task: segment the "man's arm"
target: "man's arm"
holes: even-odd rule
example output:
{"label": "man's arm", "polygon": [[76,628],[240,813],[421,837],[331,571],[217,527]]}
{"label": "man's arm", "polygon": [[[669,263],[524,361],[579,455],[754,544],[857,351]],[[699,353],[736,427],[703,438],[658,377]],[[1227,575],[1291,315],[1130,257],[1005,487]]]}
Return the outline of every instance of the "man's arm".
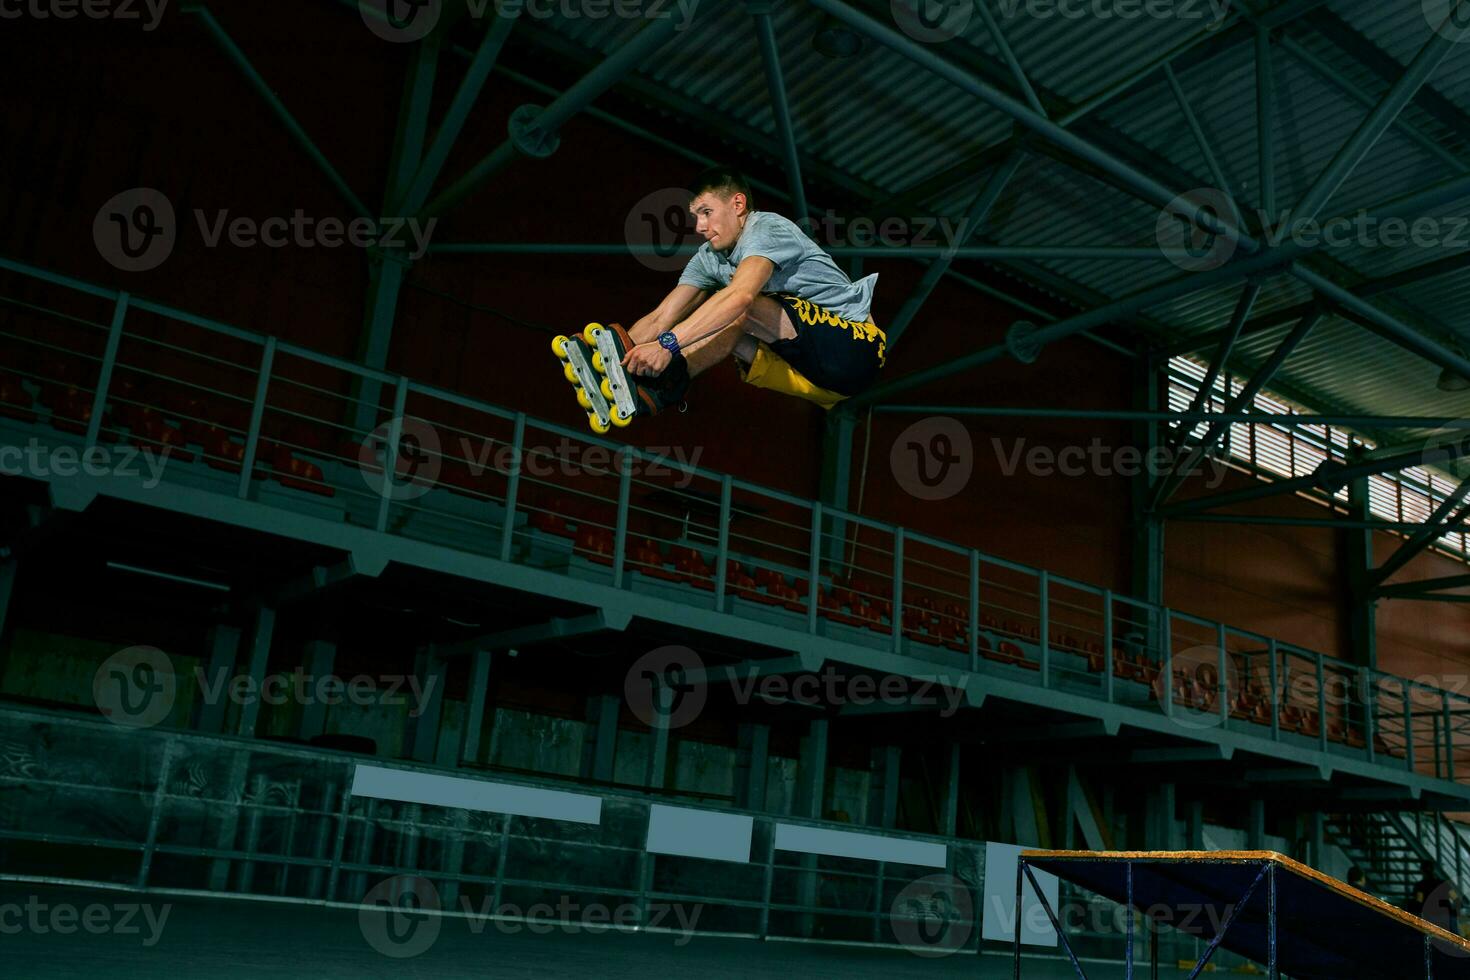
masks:
{"label": "man's arm", "polygon": [[752,304],[775,271],[775,264],[767,257],[752,255],[742,260],[728,286],[715,293],[710,300],[672,329],[682,348],[689,346],[719,331],[744,314]]}
{"label": "man's arm", "polygon": [[[749,256],[740,263],[729,285],[713,294],[709,299],[671,328],[681,348],[686,348],[718,332],[740,317],[747,311],[775,270],[774,262],[762,256]],[[672,355],[655,341],[641,343],[625,355],[623,362],[625,369],[634,375],[655,375],[661,373],[672,360]],[[635,341],[642,335],[634,335]]]}
{"label": "man's arm", "polygon": [[656,339],[659,334],[671,330],[699,307],[708,298],[708,292],[690,284],[682,283],[675,287],[655,309],[641,318],[630,328],[629,333],[637,343],[644,343]]}

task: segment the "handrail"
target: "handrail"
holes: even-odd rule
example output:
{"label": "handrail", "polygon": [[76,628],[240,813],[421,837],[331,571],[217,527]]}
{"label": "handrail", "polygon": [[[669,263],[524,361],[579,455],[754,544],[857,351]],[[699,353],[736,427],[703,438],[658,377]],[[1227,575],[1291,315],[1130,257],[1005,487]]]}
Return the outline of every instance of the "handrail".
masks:
{"label": "handrail", "polygon": [[[973,554],[981,566],[993,566],[1046,580],[1051,588],[1059,585],[1103,597],[1107,608],[1101,614],[1113,639],[1129,625],[1115,620],[1113,604],[1136,609],[1160,622],[1160,635],[1168,637],[1170,620],[1191,623],[1211,631],[1223,628],[1228,634],[1270,643],[1275,654],[1297,656],[1324,670],[1357,669],[1319,653],[1251,631],[1122,595],[1102,587],[1054,575],[1044,569],[981,552],[958,543],[865,516],[823,506],[807,498],[675,460],[651,457],[641,449],[549,421],[535,420],[536,428],[646,463],[655,462],[692,477],[805,509],[831,523],[845,522],[944,550],[960,557]],[[262,363],[269,364],[269,357],[284,354],[377,381],[400,386],[400,394],[409,391],[524,425],[524,414],[392,373],[378,371],[268,336],[250,332],[158,302],[129,296],[129,306],[262,347]],[[116,302],[126,294],[0,256],[0,268],[82,293]],[[1470,697],[1381,671],[1367,671],[1370,701],[1379,681],[1386,678],[1398,682],[1405,698],[1422,690],[1440,698],[1443,706],[1470,707]],[[1037,630],[1043,657],[1050,661],[1050,618],[1044,601]],[[249,434],[246,451],[253,453],[260,436],[257,423]],[[1166,710],[1173,710],[1172,685],[1164,684],[1163,699]],[[814,521],[813,541],[820,545],[825,533],[820,519]],[[1411,770],[1413,765],[1413,732],[1405,731]],[[1445,730],[1446,759],[1453,744],[1453,731]],[[250,467],[247,458],[241,492],[248,490]],[[1162,650],[1166,664],[1173,656],[1167,641]],[[619,569],[624,536],[618,535]],[[814,574],[809,588],[815,593],[818,582]],[[269,381],[269,367],[258,380]],[[729,513],[730,504],[722,502],[722,513]],[[257,411],[262,393],[257,390]]]}

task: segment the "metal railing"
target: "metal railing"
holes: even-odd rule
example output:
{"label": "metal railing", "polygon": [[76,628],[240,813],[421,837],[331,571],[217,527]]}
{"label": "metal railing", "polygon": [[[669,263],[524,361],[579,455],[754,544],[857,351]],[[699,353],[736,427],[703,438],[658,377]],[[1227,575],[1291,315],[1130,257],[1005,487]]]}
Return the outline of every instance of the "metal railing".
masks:
{"label": "metal railing", "polygon": [[1355,667],[1275,639],[1120,595],[1103,588],[616,442],[13,261],[0,259],[0,270],[17,277],[0,295],[0,426],[5,436],[91,452],[127,445],[166,458],[161,484],[268,502],[282,511],[347,523],[672,600],[966,671],[982,671],[1165,717],[1190,730],[1214,727],[1459,783],[1456,755],[1470,746],[1470,698],[1388,674]]}

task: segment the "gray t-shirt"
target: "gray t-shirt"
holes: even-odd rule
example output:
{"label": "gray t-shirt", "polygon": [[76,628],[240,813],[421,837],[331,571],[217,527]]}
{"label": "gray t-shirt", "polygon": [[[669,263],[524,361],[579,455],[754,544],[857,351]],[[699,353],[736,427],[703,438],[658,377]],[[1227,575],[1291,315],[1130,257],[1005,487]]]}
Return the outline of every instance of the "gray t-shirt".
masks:
{"label": "gray t-shirt", "polygon": [[756,254],[769,259],[776,267],[762,291],[767,294],[787,293],[812,302],[852,321],[863,322],[868,320],[877,274],[867,276],[854,283],[821,248],[803,233],[799,226],[782,216],[771,212],[754,211],[750,214],[734,247],[726,252],[715,251],[706,241],[689,261],[679,281],[706,291],[719,290],[729,285],[741,260]]}

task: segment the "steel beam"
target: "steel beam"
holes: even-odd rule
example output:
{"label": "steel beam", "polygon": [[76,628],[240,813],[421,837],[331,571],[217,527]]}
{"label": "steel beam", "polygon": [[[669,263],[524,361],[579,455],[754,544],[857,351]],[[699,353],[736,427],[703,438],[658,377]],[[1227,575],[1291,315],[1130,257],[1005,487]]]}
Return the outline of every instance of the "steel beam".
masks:
{"label": "steel beam", "polygon": [[1268,219],[1275,221],[1277,214],[1277,206],[1275,165],[1276,93],[1275,71],[1269,29],[1260,25],[1255,35],[1255,54],[1257,106],[1256,110],[1258,153],[1258,181],[1261,189],[1259,202]]}
{"label": "steel beam", "polygon": [[992,39],[1008,66],[1027,102],[1035,112],[1044,117],[1050,117],[1030,82],[1022,65],[1016,56],[999,24],[996,20],[987,3],[975,4]]}
{"label": "steel beam", "polygon": [[[267,670],[269,655],[272,644],[277,611],[269,605],[259,604],[254,608],[253,612],[247,668],[250,690],[258,692],[262,690]],[[261,699],[257,696],[246,699],[241,706],[237,734],[248,737],[255,737]]]}
{"label": "steel beam", "polygon": [[1435,510],[1418,530],[1378,567],[1370,573],[1366,582],[1366,588],[1371,591],[1384,584],[1387,580],[1427,547],[1464,519],[1464,513],[1451,517],[1470,492],[1470,478],[1460,484]]}
{"label": "steel beam", "polygon": [[[1266,362],[1257,369],[1239,394],[1226,403],[1224,416],[1238,415],[1243,407],[1253,404],[1255,396],[1267,385],[1287,359],[1305,339],[1321,318],[1321,313],[1315,310],[1302,319],[1298,324],[1278,345]],[[1160,479],[1149,509],[1156,512],[1182,482],[1195,464],[1212,450],[1229,426],[1224,422],[1217,422],[1210,427],[1205,436],[1172,471]]]}
{"label": "steel beam", "polygon": [[416,212],[406,210],[404,206],[408,188],[422,158],[442,45],[443,29],[441,24],[439,29],[432,32],[415,46],[412,62],[405,78],[399,109],[388,178],[383,197],[383,214],[404,217]]}
{"label": "steel beam", "polygon": [[781,144],[784,166],[790,189],[794,221],[810,235],[811,223],[804,188],[796,138],[770,10],[770,0],[763,2],[748,2],[747,7],[752,11],[756,37],[762,60],[777,135]]}
{"label": "steel beam", "polygon": [[[1381,101],[1365,118],[1307,192],[1293,214],[1293,220],[1313,220],[1366,156],[1423,85],[1458,43],[1454,31],[1436,29],[1399,79]],[[1457,13],[1452,11],[1446,25],[1454,22]]]}
{"label": "steel beam", "polygon": [[230,61],[237,67],[294,139],[325,175],[357,215],[370,219],[374,216],[282,102],[228,33],[213,15],[207,6],[198,4],[184,8],[185,12],[194,13]]}
{"label": "steel beam", "polygon": [[557,136],[562,125],[619,81],[622,76],[653,60],[655,54],[673,35],[680,23],[674,16],[653,20],[620,48],[585,75],[545,108],[517,114],[511,122],[514,127],[519,119],[525,127],[518,135],[514,133],[425,206],[423,216],[436,216],[460,202],[506,165],[528,149],[544,155],[554,150]]}
{"label": "steel beam", "polygon": [[[1231,320],[1210,363],[1206,374],[1186,413],[1197,413],[1213,396],[1214,385],[1226,366],[1243,327],[1263,288],[1259,282],[1249,282],[1243,291]],[[1180,425],[1171,442],[1175,444],[1182,444],[1195,427]]]}
{"label": "steel beam", "polygon": [[1394,274],[1370,281],[1352,289],[1353,294],[1366,299],[1376,295],[1463,270],[1470,266],[1470,250],[1432,262],[1414,267]]}
{"label": "steel beam", "polygon": [[[871,245],[867,246],[834,246],[823,249],[833,258],[977,259],[1030,261],[1037,260],[1081,260],[1157,262],[1172,254],[1157,248],[1089,247],[1006,245],[928,246]],[[447,242],[429,246],[430,253],[446,255],[567,255],[622,256],[657,255],[662,257],[694,255],[698,248],[692,245],[670,248],[653,245],[535,242]]]}
{"label": "steel beam", "polygon": [[[1202,411],[1181,412],[1158,410],[1110,410],[931,404],[885,404],[872,407],[876,414],[908,414],[1027,418],[1032,419],[1080,419],[1106,421],[1151,421],[1193,423],[1222,421],[1221,413]],[[1299,414],[1285,415],[1258,412],[1237,414],[1226,421],[1231,425],[1254,424],[1273,424],[1289,428],[1301,426],[1370,427],[1421,429],[1470,429],[1470,419],[1426,416],[1386,416]]]}
{"label": "steel beam", "polygon": [[1292,492],[1320,490],[1335,492],[1353,479],[1456,458],[1462,455],[1462,450],[1450,443],[1352,464],[1323,463],[1310,475],[1179,502],[1161,507],[1158,512],[1171,519],[1186,514],[1191,514]]}
{"label": "steel beam", "polygon": [[399,211],[403,215],[414,215],[419,213],[460,135],[504,45],[519,17],[498,15],[491,18],[492,22],[473,57],[439,128],[426,153],[420,158],[415,155],[416,167],[409,186],[400,199]]}
{"label": "steel beam", "polygon": [[1231,206],[1235,222],[1239,225],[1241,218],[1240,210],[1236,198],[1190,103],[1171,65],[1166,63],[1163,67],[1163,73],[1190,130],[1215,184],[1226,196]]}
{"label": "steel beam", "polygon": [[1458,575],[1406,582],[1379,588],[1380,594],[1397,598],[1409,598],[1440,590],[1470,586],[1470,575]]}
{"label": "steel beam", "polygon": [[896,344],[939,282],[944,277],[962,246],[986,221],[997,202],[1024,162],[1025,154],[1018,149],[1000,167],[979,191],[964,218],[953,248],[948,249],[926,268],[920,280],[892,320],[885,328],[886,347],[890,357]]}
{"label": "steel beam", "polygon": [[[1025,347],[1032,351],[1077,333],[1130,317],[1144,309],[1218,285],[1226,284],[1269,272],[1290,264],[1301,245],[1288,245],[1279,249],[1238,260],[1208,271],[1182,276],[1156,286],[1144,288],[1115,301],[1035,330],[1024,338]],[[847,400],[846,405],[852,408],[874,403],[898,393],[1017,353],[1018,349],[1013,342],[996,345],[924,370],[910,373],[887,383],[881,384]]]}

